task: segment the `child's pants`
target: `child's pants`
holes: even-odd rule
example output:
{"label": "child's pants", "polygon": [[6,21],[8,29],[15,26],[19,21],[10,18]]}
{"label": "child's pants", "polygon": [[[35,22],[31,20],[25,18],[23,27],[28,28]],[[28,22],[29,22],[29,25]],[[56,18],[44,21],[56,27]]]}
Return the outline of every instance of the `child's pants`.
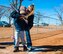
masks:
{"label": "child's pants", "polygon": [[19,47],[19,40],[20,38],[24,47],[25,44],[25,40],[24,35],[24,31],[17,31],[16,29],[15,34],[14,42],[15,46],[14,44],[15,49],[17,47]]}

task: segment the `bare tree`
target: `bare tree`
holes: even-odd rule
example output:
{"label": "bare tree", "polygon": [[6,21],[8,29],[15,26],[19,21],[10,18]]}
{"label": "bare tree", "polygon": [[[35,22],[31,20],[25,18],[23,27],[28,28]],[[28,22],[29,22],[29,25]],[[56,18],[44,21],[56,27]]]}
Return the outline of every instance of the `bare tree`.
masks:
{"label": "bare tree", "polygon": [[39,11],[35,13],[35,19],[37,23],[37,34],[39,30],[38,31],[39,23],[42,15]]}
{"label": "bare tree", "polygon": [[63,25],[63,10],[62,6],[58,8],[54,8],[54,10],[56,13],[56,15],[59,19],[62,25]]}
{"label": "bare tree", "polygon": [[6,11],[5,9],[3,12],[3,8],[0,12],[0,22],[1,20],[2,15],[3,16]]}
{"label": "bare tree", "polygon": [[42,15],[38,10],[38,13],[37,11],[35,16],[37,20],[37,25],[39,28],[39,23]]}
{"label": "bare tree", "polygon": [[11,19],[13,18],[10,17],[11,9],[7,9],[7,10],[4,15],[5,16],[8,18],[9,22],[10,26],[11,24]]}
{"label": "bare tree", "polygon": [[[11,20],[10,13],[14,10],[10,7],[8,7],[1,5],[0,6],[0,21],[2,16],[5,16],[10,19],[7,20],[9,20],[9,24],[11,24]],[[21,5],[24,0],[11,0],[9,1],[10,3],[11,4],[17,9],[20,8]],[[12,2],[10,2],[10,1],[11,1]],[[18,8],[18,6],[19,6],[19,7]]]}

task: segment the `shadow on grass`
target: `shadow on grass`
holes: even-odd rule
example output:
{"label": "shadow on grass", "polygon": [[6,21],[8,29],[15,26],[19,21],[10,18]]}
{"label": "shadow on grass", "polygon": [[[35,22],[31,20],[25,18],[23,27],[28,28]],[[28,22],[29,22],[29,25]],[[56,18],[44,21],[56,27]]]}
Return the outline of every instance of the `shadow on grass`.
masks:
{"label": "shadow on grass", "polygon": [[52,51],[63,50],[63,45],[54,46],[48,45],[44,45],[46,46],[33,46],[31,51],[29,52],[33,51],[31,52],[48,52]]}
{"label": "shadow on grass", "polygon": [[[42,46],[32,46],[32,50],[28,51],[31,52],[48,52],[52,51],[63,50],[63,45],[59,45],[55,46],[51,45],[46,45]],[[2,49],[7,48],[3,45],[10,45],[8,46],[15,44],[12,42],[0,42],[0,46],[1,44],[0,49]],[[19,43],[21,44],[21,42]],[[19,46],[21,47],[23,46]]]}
{"label": "shadow on grass", "polygon": [[0,46],[0,49],[5,49],[7,47],[3,46]]}

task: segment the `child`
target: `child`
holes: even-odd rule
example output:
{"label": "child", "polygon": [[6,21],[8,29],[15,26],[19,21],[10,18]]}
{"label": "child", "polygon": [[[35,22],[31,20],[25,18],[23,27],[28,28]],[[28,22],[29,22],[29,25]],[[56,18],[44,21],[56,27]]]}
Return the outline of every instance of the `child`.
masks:
{"label": "child", "polygon": [[25,50],[26,52],[27,48],[25,45],[24,33],[25,23],[23,19],[23,15],[25,15],[26,11],[25,13],[26,9],[24,6],[21,6],[20,8],[20,12],[18,13],[15,11],[14,10],[11,14],[11,17],[14,18],[14,22],[15,30],[15,38],[14,45],[15,43],[14,48],[15,48],[14,52],[18,52],[19,50],[19,38],[20,36],[22,43],[24,52]]}

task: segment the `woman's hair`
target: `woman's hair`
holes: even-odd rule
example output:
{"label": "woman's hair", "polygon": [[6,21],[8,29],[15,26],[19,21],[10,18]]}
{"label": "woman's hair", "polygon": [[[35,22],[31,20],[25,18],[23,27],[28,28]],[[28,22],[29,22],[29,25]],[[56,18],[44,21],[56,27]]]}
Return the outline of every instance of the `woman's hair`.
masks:
{"label": "woman's hair", "polygon": [[32,10],[34,10],[34,4],[31,4],[30,7],[32,7]]}
{"label": "woman's hair", "polygon": [[32,4],[29,6],[34,8],[34,5]]}

